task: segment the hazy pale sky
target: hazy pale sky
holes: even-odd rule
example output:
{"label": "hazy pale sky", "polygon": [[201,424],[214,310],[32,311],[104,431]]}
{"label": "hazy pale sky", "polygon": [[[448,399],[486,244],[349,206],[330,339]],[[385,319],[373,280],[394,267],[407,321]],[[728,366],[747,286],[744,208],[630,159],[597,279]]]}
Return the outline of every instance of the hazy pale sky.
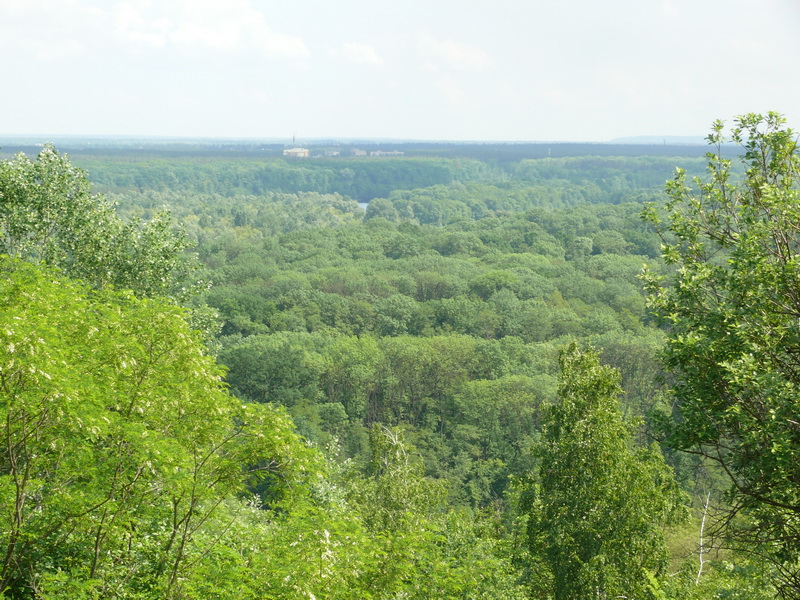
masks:
{"label": "hazy pale sky", "polygon": [[450,140],[600,141],[635,135],[705,135],[712,120],[749,112],[780,111],[794,127],[800,118],[800,0],[59,0],[0,0],[0,134],[113,135],[249,138],[387,138]]}

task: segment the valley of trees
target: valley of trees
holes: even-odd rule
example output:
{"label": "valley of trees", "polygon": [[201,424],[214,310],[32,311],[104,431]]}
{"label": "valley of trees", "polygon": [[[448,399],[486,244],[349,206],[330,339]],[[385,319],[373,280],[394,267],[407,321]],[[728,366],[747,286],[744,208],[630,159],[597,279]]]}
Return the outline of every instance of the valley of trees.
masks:
{"label": "valley of trees", "polygon": [[410,148],[407,157],[288,159],[204,147],[175,152],[110,148],[68,156],[51,146],[0,160],[0,591],[12,599],[396,599],[675,600],[800,598],[800,326],[800,156],[780,114],[738,116],[731,128],[715,122],[706,149],[668,156],[665,149],[570,155],[519,148]]}

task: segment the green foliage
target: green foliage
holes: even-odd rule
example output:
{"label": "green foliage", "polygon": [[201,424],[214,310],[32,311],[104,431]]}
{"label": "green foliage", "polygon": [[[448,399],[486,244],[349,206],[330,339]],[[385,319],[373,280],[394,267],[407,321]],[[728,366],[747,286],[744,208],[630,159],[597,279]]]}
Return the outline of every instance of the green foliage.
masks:
{"label": "green foliage", "polygon": [[[88,281],[95,291],[27,266],[5,262],[0,297],[0,405],[5,422],[0,453],[0,527],[6,596],[18,598],[522,599],[522,578],[533,597],[551,597],[555,587],[597,586],[643,598],[769,597],[774,568],[730,554],[708,556],[698,584],[694,554],[672,551],[670,577],[661,576],[665,557],[659,533],[675,491],[657,448],[638,448],[647,436],[619,416],[638,417],[665,403],[655,354],[665,338],[649,318],[636,276],[645,258],[658,259],[658,236],[639,217],[642,201],[654,199],[674,159],[597,157],[528,160],[521,146],[503,149],[505,159],[490,162],[442,158],[282,160],[263,156],[162,151],[81,158],[117,205],[92,194],[86,176],[48,146],[34,163],[21,156],[0,164],[0,249]],[[213,288],[186,304],[210,304],[225,319],[217,348],[234,401],[178,308],[140,296],[179,295],[186,262],[178,257],[187,242],[195,246]],[[620,380],[591,353],[563,355],[559,401],[557,397],[558,350],[569,337],[601,346],[603,360],[620,370]],[[526,486],[527,514],[514,516],[515,495]],[[181,221],[186,237],[173,233],[164,205]],[[516,485],[538,471],[538,486]],[[209,312],[193,311],[188,318],[208,322]],[[485,149],[470,145],[459,150],[483,155]],[[309,445],[325,449],[326,463]],[[365,213],[354,199],[371,201]],[[108,283],[136,294],[110,291]]]}
{"label": "green foliage", "polygon": [[620,415],[617,397],[620,392],[618,372],[600,364],[597,354],[592,351],[582,351],[573,343],[562,352],[559,362],[561,370],[557,401],[546,407],[543,418],[542,439],[537,449],[539,464],[536,486],[529,502],[528,541],[531,555],[541,557],[547,568],[543,588],[549,588],[554,600],[574,600],[586,598],[649,597],[645,583],[648,573],[658,576],[664,573],[667,557],[662,528],[677,508],[680,499],[671,471],[665,464],[657,448],[638,449],[633,446],[632,433]]}
{"label": "green foliage", "polygon": [[145,225],[136,219],[125,224],[115,213],[114,206],[102,198],[91,194],[91,186],[84,172],[73,167],[66,157],[58,154],[52,146],[45,146],[34,162],[23,155],[0,162],[0,252],[24,259],[56,266],[72,277],[81,279],[96,287],[112,284],[118,287],[131,289],[140,295],[149,296],[179,293],[178,285],[188,266],[179,258],[186,244],[184,236],[173,228],[168,212],[158,212]]}
{"label": "green foliage", "polygon": [[[595,235],[605,227],[642,234],[638,205],[609,207],[585,207],[557,213],[538,211],[441,227],[395,224],[380,218],[333,228],[296,231],[271,240],[253,239],[244,243],[219,239],[200,246],[201,257],[214,267],[207,276],[218,282],[207,299],[225,318],[220,359],[229,369],[227,380],[235,393],[244,398],[287,405],[300,431],[322,447],[337,439],[344,455],[362,463],[368,460],[366,433],[373,423],[411,426],[409,438],[420,450],[428,474],[450,480],[450,501],[471,506],[484,506],[503,497],[509,475],[521,475],[530,468],[530,446],[538,431],[538,405],[555,395],[556,349],[566,334],[607,346],[606,360],[623,369],[626,409],[636,415],[646,415],[657,397],[659,368],[655,355],[663,337],[646,319],[644,299],[636,280],[644,258],[610,252],[566,260],[562,245],[578,235]],[[342,422],[340,405],[348,417]]]}
{"label": "green foliage", "polygon": [[260,156],[256,158],[217,156],[212,161],[204,157],[176,156],[157,157],[146,155],[137,157],[121,156],[122,160],[109,157],[99,160],[90,156],[82,156],[82,162],[91,172],[95,183],[114,189],[163,192],[169,190],[226,196],[304,193],[339,194],[364,202],[387,195],[394,190],[484,179],[492,174],[492,169],[485,163],[475,160],[460,160],[437,158],[332,158],[308,161],[289,161],[279,158]]}
{"label": "green foliage", "polygon": [[[379,335],[429,335],[454,332],[488,338],[519,336],[527,342],[552,340],[563,335],[580,335],[640,329],[646,317],[644,301],[636,278],[644,258],[631,252],[650,251],[658,237],[643,232],[637,205],[578,209],[560,214],[558,222],[546,213],[534,212],[443,227],[417,226],[409,223],[395,224],[379,219],[327,229],[297,231],[272,239],[236,227],[229,237],[203,237],[199,249],[201,259],[210,267],[205,276],[217,284],[206,299],[224,316],[224,333],[248,335],[280,331],[323,331],[358,335],[370,332]],[[572,256],[565,250],[579,236],[597,236],[613,228],[623,231],[627,237],[651,236],[643,248],[614,248],[598,245],[598,254]]]}
{"label": "green foliage", "polygon": [[352,483],[350,494],[354,507],[362,514],[368,531],[372,533],[375,553],[366,564],[366,570],[359,580],[365,591],[358,597],[398,597],[419,599],[438,598],[479,600],[492,598],[523,599],[522,588],[517,585],[509,559],[500,543],[480,527],[469,512],[445,512],[446,489],[441,480],[437,481],[424,477],[422,465],[414,453],[414,448],[406,443],[400,430],[376,425],[370,432],[372,455],[365,476]]}
{"label": "green foliage", "polygon": [[189,237],[198,240],[211,238],[218,242],[221,236],[227,246],[235,246],[237,242],[248,240],[262,240],[267,237],[304,229],[336,226],[361,221],[364,212],[354,200],[337,194],[322,194],[318,192],[302,192],[294,193],[266,192],[260,196],[240,194],[231,196],[207,193],[193,193],[179,188],[160,191],[142,190],[109,193],[109,197],[116,203],[118,211],[123,217],[149,219],[163,207],[168,207],[174,218],[181,222]]}
{"label": "green foliage", "polygon": [[525,597],[516,581],[506,547],[484,520],[468,512],[448,510],[443,482],[424,477],[418,458],[399,430],[377,427],[371,431],[372,457],[368,470],[363,473],[349,465],[330,464],[325,479],[318,481],[308,499],[288,502],[268,520],[253,507],[239,513],[222,545],[217,546],[216,562],[205,572],[212,577],[192,579],[186,588],[188,597],[295,599],[322,598],[334,600],[404,598],[426,600],[431,597],[456,600],[521,600]]}
{"label": "green foliage", "polygon": [[303,446],[284,413],[266,406],[243,404],[223,390],[220,370],[206,354],[179,309],[159,300],[138,300],[128,293],[94,292],[33,266],[4,258],[0,270],[0,435],[3,441],[0,457],[0,511],[2,555],[0,586],[10,598],[52,597],[53,589],[70,590],[77,597],[130,598],[183,598],[182,582],[207,565],[206,560],[249,489],[264,489],[263,501],[276,502],[289,493],[313,465],[313,455]]}
{"label": "green foliage", "polygon": [[667,366],[675,374],[675,423],[669,426],[669,443],[677,448],[699,453],[720,466],[729,479],[729,510],[717,525],[727,535],[727,543],[769,558],[778,567],[787,598],[800,596],[800,493],[797,457],[800,450],[797,357],[800,348],[798,271],[800,204],[800,163],[795,134],[784,127],[784,119],[775,113],[737,117],[731,139],[743,147],[743,178],[736,180],[731,161],[720,156],[724,125],[717,121],[708,140],[718,148],[708,155],[708,179],[695,179],[693,189],[680,169],[669,186],[666,221],[652,207],[646,215],[664,233],[664,260],[677,268],[669,277],[647,276],[651,305],[671,330],[665,357]]}

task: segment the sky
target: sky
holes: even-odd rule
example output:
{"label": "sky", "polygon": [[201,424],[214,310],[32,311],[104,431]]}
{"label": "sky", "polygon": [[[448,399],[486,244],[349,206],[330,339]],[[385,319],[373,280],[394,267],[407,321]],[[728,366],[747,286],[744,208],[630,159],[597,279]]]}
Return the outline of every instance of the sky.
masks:
{"label": "sky", "polygon": [[784,114],[792,127],[800,121],[800,0],[51,0],[0,0],[0,135],[89,135],[278,139],[391,139],[495,141],[604,141],[627,136],[704,136],[715,119],[730,121],[738,114],[775,110]]}

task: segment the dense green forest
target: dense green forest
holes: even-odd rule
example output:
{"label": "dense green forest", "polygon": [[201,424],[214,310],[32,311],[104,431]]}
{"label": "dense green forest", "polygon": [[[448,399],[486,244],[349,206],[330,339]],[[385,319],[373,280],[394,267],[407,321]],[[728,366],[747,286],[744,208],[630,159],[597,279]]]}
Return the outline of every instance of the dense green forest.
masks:
{"label": "dense green forest", "polygon": [[182,150],[110,148],[67,155],[51,146],[0,161],[0,431],[0,589],[7,598],[272,598],[637,599],[667,600],[800,598],[800,495],[798,403],[798,158],[794,134],[773,114],[739,116],[732,129],[733,152],[715,123],[707,149],[669,156],[667,149],[573,154],[518,147],[408,148],[406,156],[286,159],[255,149],[203,147]]}

